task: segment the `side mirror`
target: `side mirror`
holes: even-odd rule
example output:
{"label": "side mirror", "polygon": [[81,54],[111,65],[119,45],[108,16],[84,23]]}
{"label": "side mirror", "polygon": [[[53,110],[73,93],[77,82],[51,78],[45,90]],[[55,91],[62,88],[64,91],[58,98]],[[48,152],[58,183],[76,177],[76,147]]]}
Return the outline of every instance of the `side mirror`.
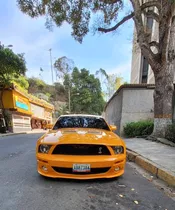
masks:
{"label": "side mirror", "polygon": [[111,132],[112,131],[116,131],[117,130],[117,126],[113,125],[110,125]]}

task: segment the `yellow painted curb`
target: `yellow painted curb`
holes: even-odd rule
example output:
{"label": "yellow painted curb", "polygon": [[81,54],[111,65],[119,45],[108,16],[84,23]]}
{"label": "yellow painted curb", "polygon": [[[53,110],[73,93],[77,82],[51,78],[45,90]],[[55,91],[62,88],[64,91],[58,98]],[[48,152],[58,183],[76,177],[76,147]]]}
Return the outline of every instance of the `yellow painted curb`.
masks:
{"label": "yellow painted curb", "polygon": [[157,172],[158,170],[157,166],[152,163],[152,162],[145,158],[140,156],[137,156],[135,162],[135,163],[139,165],[146,170],[153,174],[157,176]]}
{"label": "yellow painted curb", "polygon": [[158,177],[160,179],[164,181],[169,185],[175,187],[175,174],[174,174],[170,171],[167,170],[153,162],[145,158],[137,153],[133,152],[134,151],[127,150],[127,159],[130,161],[134,162],[138,165],[142,167],[144,169]]}
{"label": "yellow painted curb", "polygon": [[175,187],[175,175],[174,177],[172,173],[168,171],[168,172],[162,169],[158,169],[157,177],[163,180],[169,184],[170,185]]}
{"label": "yellow painted curb", "polygon": [[135,162],[135,160],[138,155],[137,153],[130,151],[127,150],[126,152],[127,154],[127,159],[130,161]]}

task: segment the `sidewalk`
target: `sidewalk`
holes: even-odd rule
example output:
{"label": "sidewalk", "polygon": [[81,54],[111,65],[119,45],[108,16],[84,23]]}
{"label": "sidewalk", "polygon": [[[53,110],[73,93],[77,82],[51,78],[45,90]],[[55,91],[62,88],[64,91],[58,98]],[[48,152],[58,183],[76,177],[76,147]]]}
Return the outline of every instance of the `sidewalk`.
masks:
{"label": "sidewalk", "polygon": [[144,168],[146,170],[152,173],[158,177],[159,178],[165,181],[170,185],[175,186],[175,147],[171,147],[160,143],[154,142],[140,138],[133,138],[131,139],[124,139],[127,147],[127,154],[128,160],[132,161]]}

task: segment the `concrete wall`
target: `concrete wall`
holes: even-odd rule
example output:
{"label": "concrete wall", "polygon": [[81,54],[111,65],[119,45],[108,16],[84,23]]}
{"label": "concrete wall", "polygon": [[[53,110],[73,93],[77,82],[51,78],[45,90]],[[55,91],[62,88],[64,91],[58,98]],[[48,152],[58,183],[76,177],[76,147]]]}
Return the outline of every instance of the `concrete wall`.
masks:
{"label": "concrete wall", "polygon": [[142,120],[153,119],[154,115],[153,112],[154,108],[153,99],[153,89],[149,89],[145,88],[124,88],[119,91],[111,100],[108,104],[105,111],[105,117],[106,121],[110,124],[115,124],[118,128],[117,132],[116,133],[120,135],[123,135],[123,126],[125,126],[127,122],[132,122]]}
{"label": "concrete wall", "polygon": [[116,133],[119,134],[120,134],[120,126],[122,110],[123,93],[123,90],[121,90],[109,103],[106,108],[105,113],[105,118],[108,124],[112,124],[117,126],[117,130]]}
{"label": "concrete wall", "polygon": [[153,119],[154,115],[153,112],[154,108],[153,95],[153,89],[124,89],[123,94],[123,99],[122,114],[120,126],[121,127],[120,131],[120,135],[123,135],[123,126],[124,126],[129,122],[136,122],[142,120]]}

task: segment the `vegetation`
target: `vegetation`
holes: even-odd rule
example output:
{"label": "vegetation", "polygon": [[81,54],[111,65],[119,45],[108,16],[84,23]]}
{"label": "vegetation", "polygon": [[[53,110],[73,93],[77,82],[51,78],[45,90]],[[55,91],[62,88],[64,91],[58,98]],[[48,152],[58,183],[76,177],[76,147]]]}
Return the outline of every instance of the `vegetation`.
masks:
{"label": "vegetation", "polygon": [[0,107],[2,111],[1,113],[2,117],[4,117],[6,124],[8,127],[9,117],[6,111],[5,111],[2,98],[3,98],[4,89],[10,85],[13,81],[17,81],[19,77],[23,77],[27,71],[26,64],[23,54],[15,54],[11,49],[5,48],[4,47],[0,45],[0,90],[1,88],[0,95]]}
{"label": "vegetation", "polygon": [[23,54],[15,54],[11,49],[5,48],[4,48],[0,46],[0,81],[1,87],[4,87],[10,84],[13,80],[17,80],[19,77],[19,76],[23,75],[24,76],[27,70],[26,65],[26,63]]}
{"label": "vegetation", "polygon": [[173,142],[174,144],[175,142],[175,124],[171,124],[173,125],[169,125],[167,131],[166,130],[166,135],[165,136],[167,140],[168,138],[168,140]]}
{"label": "vegetation", "polygon": [[107,73],[104,69],[100,68],[97,72],[96,70],[96,75],[99,79],[101,84],[102,84],[102,90],[105,100],[108,101],[116,91],[117,90],[118,90],[120,86],[126,83],[127,82],[124,82],[122,77],[115,74],[107,74]]}
{"label": "vegetation", "polygon": [[48,101],[48,102],[59,101],[64,101],[66,100],[65,95],[65,89],[63,85],[59,83],[56,83],[52,85],[46,84],[43,80],[36,78],[33,77],[28,79],[29,86],[28,91],[29,93],[41,98]]}
{"label": "vegetation", "polygon": [[[115,31],[122,25],[129,20],[133,19],[135,26],[138,44],[139,44],[142,54],[148,62],[152,69],[155,77],[154,109],[154,135],[159,136],[165,136],[165,133],[167,125],[172,124],[172,99],[174,88],[173,84],[174,74],[174,66],[175,54],[174,47],[175,25],[175,18],[172,13],[175,4],[175,0],[152,0],[148,1],[130,0],[131,6],[131,10],[119,22],[118,20],[119,14],[124,8],[126,1],[122,0],[94,0],[90,1],[84,0],[79,1],[75,0],[70,1],[66,0],[62,1],[52,0],[53,1],[17,0],[20,9],[23,12],[34,18],[40,16],[46,16],[46,25],[48,28],[52,27],[54,22],[59,27],[65,22],[66,22],[72,26],[72,35],[77,41],[82,42],[83,38],[90,30],[90,23],[94,21],[94,26],[95,30],[104,33]],[[157,35],[158,39],[152,40],[152,28],[145,27],[145,22],[150,18],[157,24],[158,33]]]}
{"label": "vegetation", "polygon": [[24,76],[21,75],[19,76],[18,77],[13,79],[12,82],[13,83],[19,86],[25,90],[28,90],[29,86],[29,84],[28,79]]}
{"label": "vegetation", "polygon": [[88,70],[84,69],[79,70],[78,68],[74,68],[74,69],[71,76],[71,103],[71,108],[72,112],[77,113],[97,114],[102,114],[103,109],[105,104],[102,94],[100,82],[93,74],[90,74]]}
{"label": "vegetation", "polygon": [[151,134],[153,131],[153,127],[154,125],[152,121],[138,121],[140,122],[135,122],[127,123],[124,127],[124,133],[126,137],[130,137],[143,136],[151,135]]}
{"label": "vegetation", "polygon": [[[55,65],[58,71],[59,78],[62,78],[63,84],[59,83],[56,83],[52,85],[48,85],[43,81],[37,78],[28,78],[29,85],[28,92],[38,97],[46,100],[51,103],[55,105],[56,112],[58,115],[68,113],[68,112],[75,113],[99,114],[101,114],[103,110],[105,103],[102,94],[100,82],[98,78],[95,78],[96,75],[90,74],[88,70],[84,69],[79,70],[78,68],[71,69],[70,64],[70,59],[66,58],[67,57],[62,57],[56,61]],[[65,102],[67,103],[60,103]],[[70,108],[69,106],[70,103]]]}

